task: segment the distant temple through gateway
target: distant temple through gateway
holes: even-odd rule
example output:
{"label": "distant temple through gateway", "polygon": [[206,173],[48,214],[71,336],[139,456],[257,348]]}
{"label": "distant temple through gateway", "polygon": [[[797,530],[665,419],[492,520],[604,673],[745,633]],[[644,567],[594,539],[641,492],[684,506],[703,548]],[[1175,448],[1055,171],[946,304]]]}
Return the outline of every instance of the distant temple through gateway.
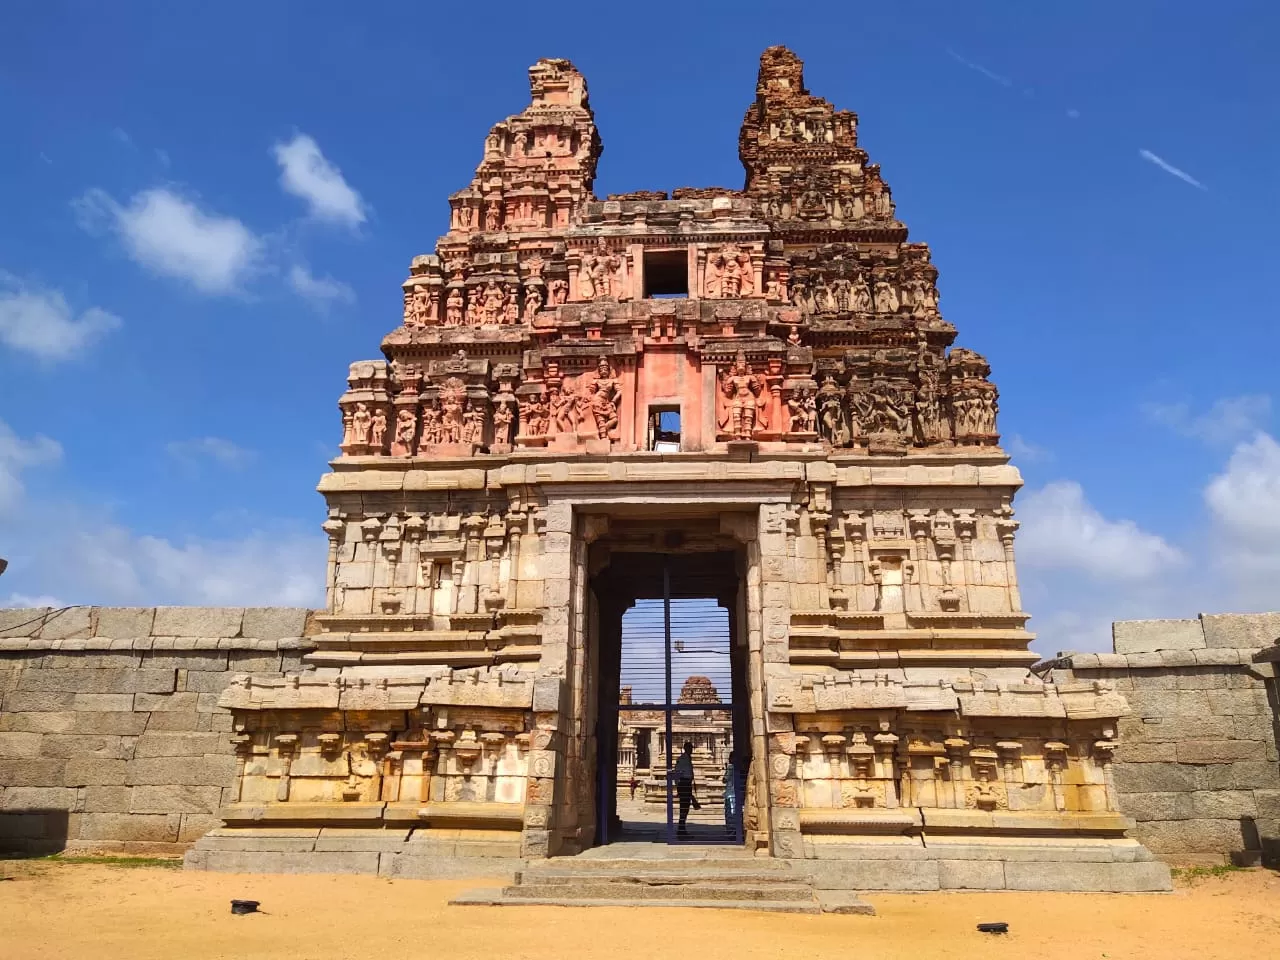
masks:
{"label": "distant temple through gateway", "polygon": [[[749,856],[800,863],[829,885],[874,861],[908,873],[917,862],[944,859],[983,887],[990,864],[1041,862],[1049,889],[1060,861],[1105,866],[1103,886],[1157,864],[1127,832],[1109,772],[1125,701],[1105,680],[1048,682],[1035,675],[1015,568],[1013,498],[1022,480],[998,442],[997,391],[981,354],[955,345],[956,329],[940,314],[936,272],[927,244],[909,241],[880,168],[859,144],[858,117],[806,91],[800,58],[782,46],[766,49],[738,141],[745,185],[593,196],[601,144],[583,77],[568,60],[543,59],[530,68],[531,104],[491,128],[472,182],[449,198],[450,221],[434,252],[412,258],[400,315],[376,359],[353,362],[341,400],[341,453],[321,481],[329,540],[327,610],[301,674],[237,678],[220,699],[233,714],[238,755],[235,797],[197,851],[235,850],[240,867],[300,826],[340,831],[345,850],[379,849],[479,873],[497,864],[565,857],[635,839],[625,827],[648,816],[647,839],[666,844],[679,806],[671,745],[691,741],[703,808],[722,809],[732,751],[740,829],[718,838]],[[724,619],[716,650],[694,654],[674,636],[692,600]],[[623,616],[638,602],[659,604],[658,638],[638,653]],[[629,671],[648,655],[657,694],[639,697]],[[681,671],[694,655],[714,660],[722,674]],[[1168,883],[1147,870],[1132,888]]]}

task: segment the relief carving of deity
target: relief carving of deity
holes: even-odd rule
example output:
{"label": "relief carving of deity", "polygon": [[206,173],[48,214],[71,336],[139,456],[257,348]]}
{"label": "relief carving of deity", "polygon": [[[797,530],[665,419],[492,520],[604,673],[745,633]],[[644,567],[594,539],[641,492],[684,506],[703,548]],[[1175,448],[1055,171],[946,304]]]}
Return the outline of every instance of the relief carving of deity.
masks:
{"label": "relief carving of deity", "polygon": [[518,402],[521,432],[521,436],[546,436],[548,425],[548,411],[544,396],[540,394],[534,394]]}
{"label": "relief carving of deity", "polygon": [[496,282],[491,281],[486,287],[482,297],[482,322],[491,326],[502,322],[505,299],[502,289]]}
{"label": "relief carving of deity", "polygon": [[598,241],[596,250],[583,257],[579,286],[581,297],[588,300],[616,296],[617,275],[621,266],[621,259],[609,252],[605,239],[601,237]]}
{"label": "relief carving of deity", "polygon": [[817,417],[817,403],[811,391],[806,388],[801,388],[788,399],[787,404],[789,415],[789,433],[811,433],[816,432]]}
{"label": "relief carving of deity", "polygon": [[859,439],[864,437],[875,429],[875,403],[871,394],[863,390],[852,390],[852,384],[848,397],[848,409],[850,436],[854,439]]}
{"label": "relief carving of deity", "polygon": [[524,308],[526,317],[531,318],[542,309],[543,303],[543,294],[540,286],[530,285],[526,289]]}
{"label": "relief carving of deity", "polygon": [[917,316],[932,316],[937,314],[937,302],[932,285],[924,279],[918,277],[911,280],[908,285],[908,290],[912,304],[912,313]]}
{"label": "relief carving of deity", "polygon": [[820,403],[819,430],[822,437],[835,448],[848,446],[850,439],[849,429],[846,425],[841,393],[833,380],[828,376],[820,391],[821,398]]}
{"label": "relief carving of deity", "polygon": [[728,244],[707,258],[705,285],[708,298],[731,299],[750,296],[754,293],[754,274],[750,254],[733,244]]}
{"label": "relief carving of deity", "polygon": [[487,417],[482,405],[474,400],[467,402],[465,411],[463,415],[463,424],[461,432],[461,439],[463,443],[479,446],[483,444],[483,438]]}
{"label": "relief carving of deity", "polygon": [[557,277],[552,279],[548,285],[549,296],[551,305],[561,305],[567,302],[568,288],[568,283],[565,279]]}
{"label": "relief carving of deity", "polygon": [[519,323],[520,317],[520,307],[518,293],[518,289],[514,286],[510,286],[505,295],[502,318],[502,322],[506,324],[515,324]]}
{"label": "relief carving of deity", "polygon": [[460,289],[454,288],[450,292],[446,300],[445,321],[445,326],[459,326],[463,323],[465,304],[465,297]]}
{"label": "relief carving of deity", "polygon": [[878,381],[872,385],[870,396],[873,408],[873,417],[877,431],[909,437],[911,433],[911,391],[896,389],[885,381]]}
{"label": "relief carving of deity", "polygon": [[369,445],[371,432],[372,418],[366,403],[358,403],[352,417],[352,442],[357,445]]}
{"label": "relief carving of deity", "polygon": [[584,376],[579,383],[575,408],[580,424],[590,423],[594,425],[597,436],[601,439],[609,439],[617,428],[619,421],[619,405],[621,401],[620,383],[608,359],[600,356],[595,372]]}
{"label": "relief carving of deity", "polygon": [[462,443],[464,424],[464,410],[465,386],[460,379],[453,377],[446,381],[440,393],[440,423],[441,443]]}
{"label": "relief carving of deity", "polygon": [[870,313],[873,305],[872,297],[865,277],[859,276],[853,284],[850,296],[850,309],[856,313]]}
{"label": "relief carving of deity", "polygon": [[732,369],[722,370],[719,377],[722,394],[726,399],[724,412],[719,421],[720,428],[735,439],[750,440],[757,429],[767,429],[764,392],[765,386],[763,378],[751,372],[744,355],[740,352]]}
{"label": "relief carving of deity", "polygon": [[420,447],[442,442],[441,413],[437,401],[432,401],[427,403],[423,410],[422,419],[422,431],[419,443]]}
{"label": "relief carving of deity", "polygon": [[897,291],[893,285],[884,281],[878,281],[875,285],[875,309],[877,313],[896,313],[900,307],[900,302]]}
{"label": "relief carving of deity", "polygon": [[392,452],[399,455],[410,455],[414,448],[414,442],[416,431],[416,418],[412,410],[403,408],[397,413]]}
{"label": "relief carving of deity", "polygon": [[548,392],[547,405],[549,423],[548,434],[576,433],[576,423],[573,396],[563,393],[559,386],[552,386]]}
{"label": "relief carving of deity", "polygon": [[374,452],[380,453],[383,449],[386,437],[388,422],[385,411],[380,408],[373,412],[370,423],[370,445],[374,448]]}
{"label": "relief carving of deity", "polygon": [[511,402],[500,402],[495,407],[493,414],[494,440],[494,445],[510,445],[514,420]]}
{"label": "relief carving of deity", "polygon": [[483,300],[483,292],[477,289],[468,296],[467,301],[465,323],[470,326],[478,326],[482,324],[484,315]]}
{"label": "relief carving of deity", "polygon": [[486,204],[485,221],[485,231],[498,231],[501,227],[501,210],[500,203],[496,201],[491,201]]}

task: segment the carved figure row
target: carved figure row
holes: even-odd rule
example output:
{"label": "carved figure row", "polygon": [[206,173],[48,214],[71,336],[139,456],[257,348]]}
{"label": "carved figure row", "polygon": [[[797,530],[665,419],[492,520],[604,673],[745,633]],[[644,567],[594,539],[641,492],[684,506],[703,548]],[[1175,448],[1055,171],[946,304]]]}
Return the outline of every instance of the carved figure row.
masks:
{"label": "carved figure row", "polygon": [[[443,326],[481,326],[515,324],[531,318],[549,303],[553,305],[563,304],[567,301],[568,283],[562,278],[553,278],[547,283],[525,283],[521,301],[519,285],[512,283],[503,284],[492,280],[482,286],[467,288],[452,285],[445,296]],[[438,294],[420,286],[405,294],[404,325],[410,328],[433,326],[439,322]]]}
{"label": "carved figure row", "polygon": [[959,441],[984,441],[995,437],[998,407],[995,390],[990,384],[966,388],[946,403],[939,389],[936,373],[922,375],[919,387],[906,381],[875,379],[869,384],[851,384],[844,390],[829,377],[818,392],[818,434],[834,447],[845,447],[877,434],[886,434],[926,443],[946,441],[954,436]]}
{"label": "carved figure row", "polygon": [[544,390],[529,394],[519,401],[520,423],[519,439],[530,440],[563,434],[578,435],[583,433],[606,440],[614,436],[619,425],[621,397],[620,382],[608,359],[601,357],[595,371],[579,378],[573,390],[567,392],[559,382],[553,382]]}
{"label": "carved figure row", "polygon": [[910,278],[901,286],[886,280],[869,281],[863,273],[852,276],[837,276],[830,279],[820,276],[807,279],[798,277],[792,280],[790,287],[790,299],[793,305],[808,314],[826,313],[895,314],[900,312],[919,317],[933,317],[938,315],[938,298],[934,285],[921,277]]}

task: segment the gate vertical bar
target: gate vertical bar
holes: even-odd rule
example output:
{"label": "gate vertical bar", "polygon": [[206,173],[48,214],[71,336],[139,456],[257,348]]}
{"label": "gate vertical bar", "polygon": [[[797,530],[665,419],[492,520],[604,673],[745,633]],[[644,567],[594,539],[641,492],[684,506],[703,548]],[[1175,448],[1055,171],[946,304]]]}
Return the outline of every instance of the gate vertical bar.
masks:
{"label": "gate vertical bar", "polygon": [[667,841],[670,845],[675,842],[674,831],[672,766],[673,760],[672,669],[670,564],[668,558],[664,557],[663,564],[663,609],[665,702],[664,706],[666,753]]}

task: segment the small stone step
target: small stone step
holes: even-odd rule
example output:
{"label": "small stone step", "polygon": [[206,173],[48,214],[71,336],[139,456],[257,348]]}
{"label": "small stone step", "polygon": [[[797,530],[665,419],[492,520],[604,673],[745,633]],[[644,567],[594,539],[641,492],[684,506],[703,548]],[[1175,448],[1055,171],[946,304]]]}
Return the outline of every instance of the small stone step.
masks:
{"label": "small stone step", "polygon": [[502,892],[504,898],[519,900],[531,899],[602,900],[727,901],[747,900],[772,901],[814,901],[814,891],[808,885],[783,883],[760,885],[720,885],[711,880],[700,883],[657,884],[626,878],[615,882],[597,881],[562,884],[523,883],[506,887]]}
{"label": "small stone step", "polygon": [[552,876],[576,876],[584,874],[618,873],[623,874],[657,873],[671,875],[684,874],[701,876],[728,874],[743,874],[775,876],[797,876],[797,872],[789,862],[781,860],[740,858],[706,859],[629,859],[607,860],[599,858],[553,858],[552,860],[530,863],[525,875]]}
{"label": "small stone step", "polygon": [[464,892],[450,901],[451,905],[589,907],[651,907],[729,909],[777,913],[818,914],[822,910],[816,899],[804,901],[770,900],[700,900],[648,899],[583,899],[547,898],[509,899],[499,890],[476,890]]}
{"label": "small stone step", "polygon": [[583,883],[641,883],[655,885],[684,885],[706,883],[721,885],[756,885],[799,884],[808,886],[807,877],[791,874],[766,873],[757,871],[694,871],[677,873],[640,871],[634,872],[554,872],[526,870],[517,873],[516,882],[521,884],[568,885]]}

